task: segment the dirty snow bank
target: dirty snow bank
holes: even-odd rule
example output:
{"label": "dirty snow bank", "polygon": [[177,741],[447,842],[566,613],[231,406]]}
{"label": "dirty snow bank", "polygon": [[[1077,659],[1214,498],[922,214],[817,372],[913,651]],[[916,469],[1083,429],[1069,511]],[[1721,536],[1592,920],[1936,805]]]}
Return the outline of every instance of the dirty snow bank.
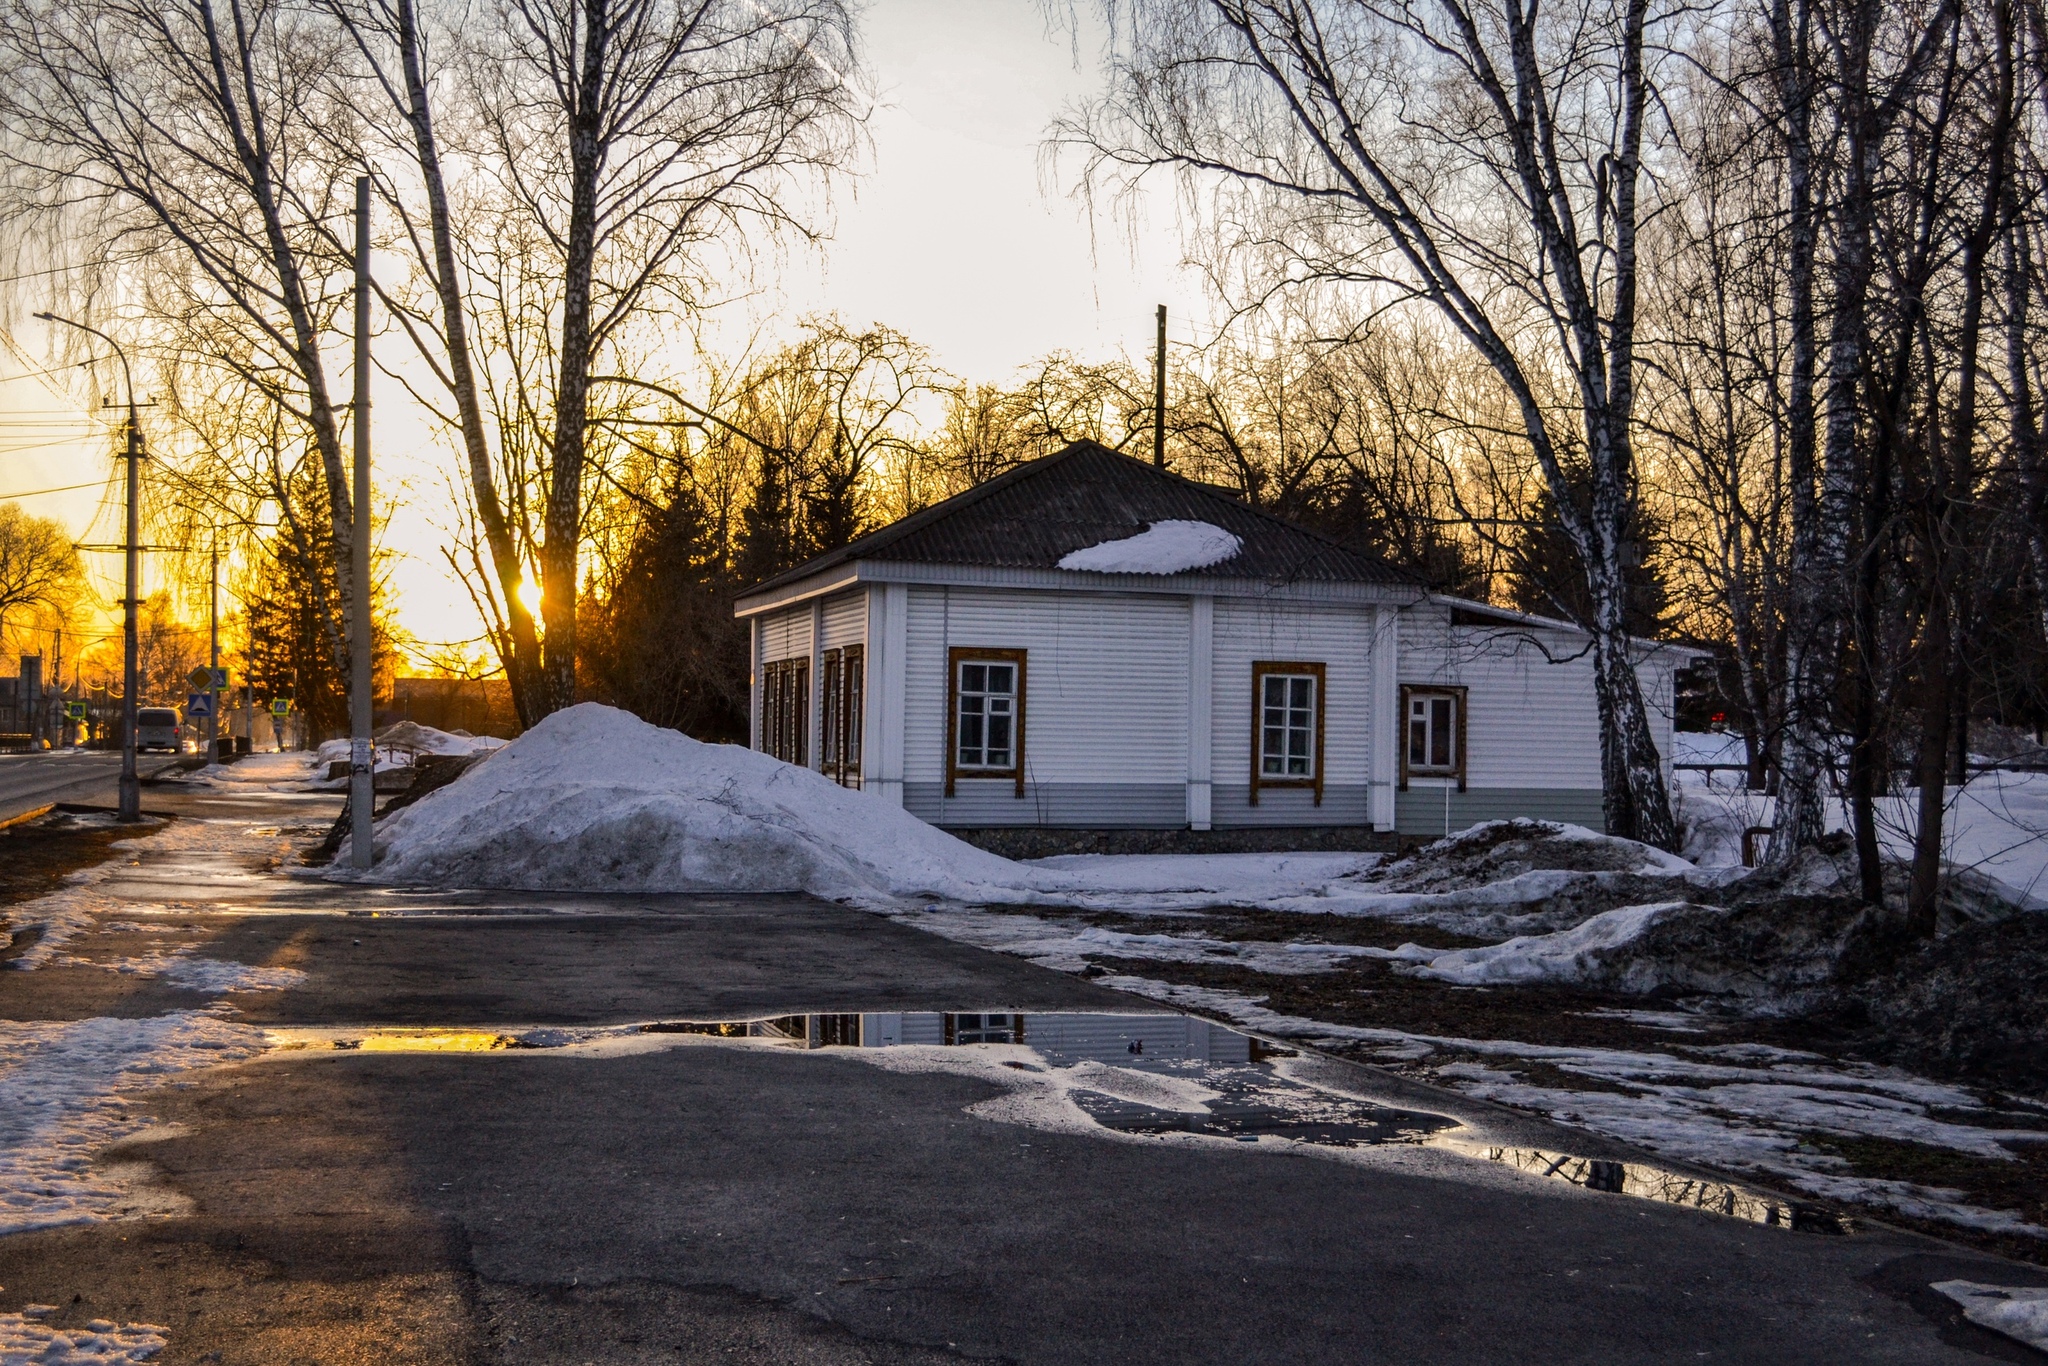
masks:
{"label": "dirty snow bank", "polygon": [[1153,523],[1139,535],[1101,543],[1069,554],[1059,561],[1058,568],[1076,571],[1168,575],[1205,567],[1230,559],[1240,552],[1242,541],[1233,533],[1203,521],[1164,520]]}
{"label": "dirty snow bank", "polygon": [[586,703],[556,713],[449,784],[390,817],[380,829],[377,880],[481,886],[630,891],[806,892],[836,900],[880,902],[904,898],[1017,901],[1030,897],[1035,877],[1029,869],[967,845],[902,810],[812,772],[736,746],[703,743],[608,707]]}

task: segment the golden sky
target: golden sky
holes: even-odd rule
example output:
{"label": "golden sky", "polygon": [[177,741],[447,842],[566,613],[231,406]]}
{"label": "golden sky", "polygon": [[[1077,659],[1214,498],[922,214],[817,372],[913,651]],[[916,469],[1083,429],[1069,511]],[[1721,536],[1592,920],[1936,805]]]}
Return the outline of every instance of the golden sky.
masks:
{"label": "golden sky", "polygon": [[[852,324],[885,323],[930,348],[941,366],[970,380],[1003,381],[1030,358],[1061,347],[1093,356],[1149,353],[1155,305],[1168,304],[1175,339],[1190,340],[1207,311],[1196,276],[1183,268],[1172,197],[1161,189],[1132,217],[1121,208],[1090,207],[1072,193],[1078,162],[1049,170],[1040,156],[1044,129],[1062,107],[1097,88],[1093,38],[1051,31],[1038,0],[872,0],[864,14],[863,41],[879,102],[869,123],[873,149],[861,176],[837,188],[825,212],[832,238],[824,249],[762,261],[756,296],[715,327],[736,337],[787,327],[807,313],[835,311]],[[37,377],[56,352],[30,314],[55,298],[27,279],[11,283],[10,349],[0,350],[0,498],[63,521],[81,542],[119,541],[119,481],[112,481],[118,426],[90,408],[98,385],[119,399],[117,366]],[[457,640],[479,633],[472,608],[438,553],[451,512],[442,487],[454,450],[433,440],[398,385],[385,378],[372,396],[378,500],[395,497],[385,544],[403,557],[394,578],[401,621],[422,640]],[[86,555],[103,603],[119,602],[119,555]],[[145,593],[158,580],[145,565]]]}

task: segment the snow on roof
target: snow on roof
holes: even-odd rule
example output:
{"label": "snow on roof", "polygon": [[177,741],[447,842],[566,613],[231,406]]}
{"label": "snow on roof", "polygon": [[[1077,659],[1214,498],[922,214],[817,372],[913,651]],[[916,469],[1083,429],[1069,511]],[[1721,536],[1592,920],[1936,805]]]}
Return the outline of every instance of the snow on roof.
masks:
{"label": "snow on roof", "polygon": [[1104,542],[1068,554],[1057,562],[1060,569],[1109,573],[1175,574],[1216,564],[1236,556],[1243,546],[1239,536],[1204,521],[1164,520],[1155,522],[1139,535]]}

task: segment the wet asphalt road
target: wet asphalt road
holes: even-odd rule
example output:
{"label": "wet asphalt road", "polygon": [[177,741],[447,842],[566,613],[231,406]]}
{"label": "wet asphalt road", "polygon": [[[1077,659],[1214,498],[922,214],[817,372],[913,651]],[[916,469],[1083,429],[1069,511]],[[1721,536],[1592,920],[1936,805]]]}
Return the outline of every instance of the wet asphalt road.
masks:
{"label": "wet asphalt road", "polygon": [[[120,752],[81,751],[22,754],[0,754],[0,822],[58,801],[114,802],[121,763]],[[161,763],[163,756],[147,756]]]}
{"label": "wet asphalt road", "polygon": [[[185,1076],[142,1102],[170,1136],[116,1150],[165,1214],[0,1238],[0,1313],[41,1301],[74,1316],[165,1324],[173,1362],[1491,1362],[1927,1362],[2035,1359],[1939,1309],[1925,1284],[1947,1277],[2038,1284],[2048,1277],[1883,1229],[1836,1237],[1792,1233],[1449,1162],[1438,1175],[1373,1169],[1313,1155],[1133,1142],[996,1123],[963,1112],[1000,1088],[966,1076],[886,1070],[848,1055],[685,1040],[665,1050],[622,1054],[287,1054]],[[818,1010],[1151,1009],[1078,980],[803,898],[581,898],[367,892],[254,873],[233,857],[144,857],[102,887],[133,911],[174,902],[200,954],[307,972],[303,987],[228,998],[246,1022],[300,1025],[609,1023]],[[0,973],[0,1019],[66,1019],[199,1007],[214,999],[94,966]],[[1331,1063],[1336,1084],[1456,1115],[1492,1138],[1592,1153],[1587,1139]],[[330,805],[206,799],[209,812],[317,820]]]}

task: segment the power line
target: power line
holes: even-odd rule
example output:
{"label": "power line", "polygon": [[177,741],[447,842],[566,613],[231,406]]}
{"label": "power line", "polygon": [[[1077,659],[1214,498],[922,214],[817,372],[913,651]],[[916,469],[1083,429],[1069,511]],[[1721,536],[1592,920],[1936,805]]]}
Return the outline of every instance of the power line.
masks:
{"label": "power line", "polygon": [[0,493],[0,500],[7,500],[73,491],[91,488],[105,488],[107,480],[94,481],[96,482],[35,490]]}

